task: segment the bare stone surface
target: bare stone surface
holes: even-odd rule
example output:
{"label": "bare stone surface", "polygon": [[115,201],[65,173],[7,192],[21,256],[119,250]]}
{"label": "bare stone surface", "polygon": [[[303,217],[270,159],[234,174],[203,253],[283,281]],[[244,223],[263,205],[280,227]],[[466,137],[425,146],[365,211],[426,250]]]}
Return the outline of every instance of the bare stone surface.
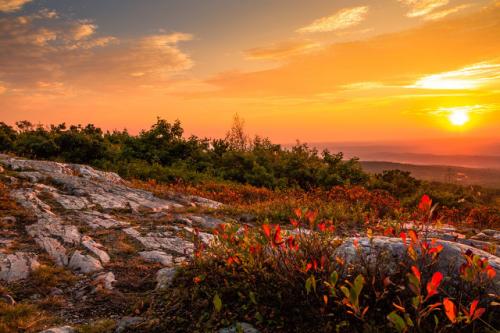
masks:
{"label": "bare stone surface", "polygon": [[94,284],[98,285],[107,290],[111,290],[113,289],[113,285],[116,281],[114,273],[110,272],[106,272],[98,275],[97,276],[94,280]]}
{"label": "bare stone surface", "polygon": [[165,266],[169,266],[173,264],[173,260],[172,256],[167,254],[164,252],[156,250],[152,250],[154,251],[145,251],[139,252],[139,254],[145,261],[155,263],[159,263]]}
{"label": "bare stone surface", "polygon": [[63,326],[61,327],[56,327],[45,330],[39,333],[74,333],[76,332],[72,327],[68,326]]}
{"label": "bare stone surface", "polygon": [[76,250],[73,254],[69,262],[68,267],[74,270],[79,271],[83,273],[91,273],[97,271],[104,269],[103,268],[99,260],[95,258],[88,255],[83,255],[80,251]]}
{"label": "bare stone surface", "polygon": [[160,269],[157,273],[156,278],[157,284],[156,289],[161,289],[168,288],[171,284],[174,278],[177,271],[177,267],[169,267],[171,268],[166,268]]}
{"label": "bare stone surface", "polygon": [[102,249],[103,245],[94,241],[93,239],[88,236],[83,236],[82,239],[82,245],[95,254],[100,260],[103,264],[109,263],[110,259],[110,257],[107,252]]}
{"label": "bare stone surface", "polygon": [[28,277],[31,271],[36,270],[39,266],[36,255],[22,252],[18,252],[14,254],[0,254],[0,280],[11,282],[24,279]]}

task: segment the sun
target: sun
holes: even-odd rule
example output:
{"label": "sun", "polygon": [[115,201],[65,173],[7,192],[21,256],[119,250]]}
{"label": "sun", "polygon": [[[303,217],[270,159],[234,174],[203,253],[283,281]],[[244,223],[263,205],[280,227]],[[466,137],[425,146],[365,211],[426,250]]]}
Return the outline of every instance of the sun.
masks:
{"label": "sun", "polygon": [[457,126],[462,126],[466,124],[470,120],[467,111],[466,111],[462,109],[458,109],[451,111],[448,117],[448,118],[452,125]]}

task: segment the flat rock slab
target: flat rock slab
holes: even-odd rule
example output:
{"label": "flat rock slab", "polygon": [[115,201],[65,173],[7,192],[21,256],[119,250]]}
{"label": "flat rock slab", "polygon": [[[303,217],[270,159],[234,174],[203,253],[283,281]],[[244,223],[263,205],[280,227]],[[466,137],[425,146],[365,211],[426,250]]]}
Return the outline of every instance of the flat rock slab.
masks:
{"label": "flat rock slab", "polygon": [[8,282],[12,282],[24,279],[26,279],[32,271],[37,269],[40,266],[37,260],[37,256],[35,254],[22,252],[18,252],[13,254],[0,254],[0,279]]}

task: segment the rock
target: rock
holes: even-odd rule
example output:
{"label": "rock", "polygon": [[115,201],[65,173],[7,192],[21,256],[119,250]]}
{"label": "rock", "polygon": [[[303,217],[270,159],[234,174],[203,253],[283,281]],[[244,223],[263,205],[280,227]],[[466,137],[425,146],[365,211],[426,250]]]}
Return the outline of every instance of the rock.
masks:
{"label": "rock", "polygon": [[173,261],[173,259],[171,255],[169,255],[164,252],[156,250],[152,251],[145,251],[139,252],[139,254],[145,261],[155,263],[159,263],[165,266],[167,266],[172,265]]}
{"label": "rock", "polygon": [[197,223],[201,226],[206,229],[213,229],[224,222],[222,220],[208,216],[194,216],[194,215],[190,217],[191,220]]}
{"label": "rock", "polygon": [[[384,268],[390,273],[396,270],[400,260],[406,252],[406,248],[400,238],[394,238],[379,236],[370,239],[365,237],[357,238],[358,244],[357,249],[353,244],[354,238],[347,239],[336,249],[336,255],[344,258],[347,263],[352,263],[356,261],[360,251],[368,264],[377,264],[377,258],[381,251],[385,252],[394,259],[386,262]],[[464,244],[442,240],[437,240],[437,244],[443,245],[443,249],[439,256],[437,265],[437,269],[444,273],[450,270],[458,275],[458,269],[465,261],[462,254],[469,250],[483,258],[488,259],[488,263],[495,269],[497,273],[494,282],[497,287],[500,287],[500,258],[487,252]]]}
{"label": "rock", "polygon": [[129,225],[128,223],[116,220],[111,215],[102,213],[97,211],[87,211],[83,212],[79,212],[76,218],[86,223],[91,227],[95,229],[100,228],[110,229],[111,228],[121,228]]}
{"label": "rock", "polygon": [[50,237],[40,236],[35,238],[35,242],[42,248],[46,251],[55,263],[59,266],[66,266],[68,263],[68,257],[66,253],[66,249],[60,243],[60,242]]}
{"label": "rock", "polygon": [[39,172],[32,172],[26,171],[24,172],[20,172],[16,175],[21,179],[25,179],[32,183],[37,183],[41,181],[43,179],[46,177]]}
{"label": "rock", "polygon": [[66,243],[74,245],[78,245],[80,242],[82,237],[76,226],[62,224],[62,222],[59,218],[52,216],[47,216],[39,219],[37,223],[26,227],[28,234],[33,237],[49,237],[53,236],[57,237],[61,239]]}
{"label": "rock", "polygon": [[97,276],[94,280],[95,285],[101,285],[104,289],[108,290],[112,290],[113,289],[113,285],[116,281],[114,273],[110,272],[105,272],[107,273],[102,273]]}
{"label": "rock", "polygon": [[177,271],[177,267],[171,267],[169,268],[164,268],[159,270],[156,275],[157,286],[155,287],[158,289],[163,289],[168,288],[171,284],[174,278]]}
{"label": "rock", "polygon": [[220,208],[223,204],[219,202],[205,198],[204,198],[197,196],[186,196],[186,199],[190,201],[196,205],[197,206],[199,206],[207,208],[214,209]]}
{"label": "rock", "polygon": [[130,331],[131,328],[133,332],[133,327],[139,324],[144,321],[144,317],[123,317],[118,323],[116,328],[114,332],[117,333],[130,332],[131,330]]}
{"label": "rock", "polygon": [[193,243],[185,240],[179,237],[172,235],[167,232],[159,232],[155,233],[151,232],[142,237],[141,233],[137,229],[133,228],[128,228],[123,230],[124,232],[138,241],[148,250],[158,250],[162,249],[174,252],[181,254],[192,254],[194,249]]}
{"label": "rock", "polygon": [[88,236],[83,236],[82,239],[82,245],[95,254],[100,260],[103,264],[109,263],[110,259],[109,255],[103,250],[102,251],[103,245],[101,244],[96,242],[91,238]]}
{"label": "rock", "polygon": [[17,220],[16,219],[14,216],[5,216],[7,217],[2,217],[0,220],[5,223],[12,224],[16,223]]}
{"label": "rock", "polygon": [[76,250],[73,254],[68,265],[68,267],[74,270],[77,270],[83,273],[91,273],[97,271],[104,269],[103,268],[100,261],[88,255],[82,255],[80,251]]}
{"label": "rock", "polygon": [[61,327],[57,327],[48,329],[41,332],[39,333],[76,333],[76,332],[72,327],[68,326],[63,326]]}
{"label": "rock", "polygon": [[16,281],[24,279],[28,277],[31,271],[36,270],[40,266],[37,260],[37,256],[33,254],[22,252],[18,252],[14,254],[0,254],[0,279],[5,281],[10,282]]}
{"label": "rock", "polygon": [[247,323],[242,322],[240,323],[236,323],[236,324],[232,326],[227,328],[223,328],[218,331],[218,333],[241,333],[239,332],[248,333],[258,333],[260,332],[251,325]]}

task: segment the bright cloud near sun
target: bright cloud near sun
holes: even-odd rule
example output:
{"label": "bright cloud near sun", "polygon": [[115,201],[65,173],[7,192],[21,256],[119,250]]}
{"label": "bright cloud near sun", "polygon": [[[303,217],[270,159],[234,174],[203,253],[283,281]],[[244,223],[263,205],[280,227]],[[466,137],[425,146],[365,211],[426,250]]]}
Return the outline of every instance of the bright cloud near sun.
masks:
{"label": "bright cloud near sun", "polygon": [[447,72],[426,76],[418,80],[414,85],[410,86],[412,88],[449,90],[470,90],[477,89],[493,82],[500,80],[500,64],[490,63],[479,63],[454,71]]}
{"label": "bright cloud near sun", "polygon": [[330,16],[321,18],[316,20],[310,24],[297,30],[297,32],[302,33],[308,33],[327,32],[345,29],[359,24],[365,19],[367,15],[369,10],[369,6],[357,6],[359,7],[347,8],[343,9]]}

